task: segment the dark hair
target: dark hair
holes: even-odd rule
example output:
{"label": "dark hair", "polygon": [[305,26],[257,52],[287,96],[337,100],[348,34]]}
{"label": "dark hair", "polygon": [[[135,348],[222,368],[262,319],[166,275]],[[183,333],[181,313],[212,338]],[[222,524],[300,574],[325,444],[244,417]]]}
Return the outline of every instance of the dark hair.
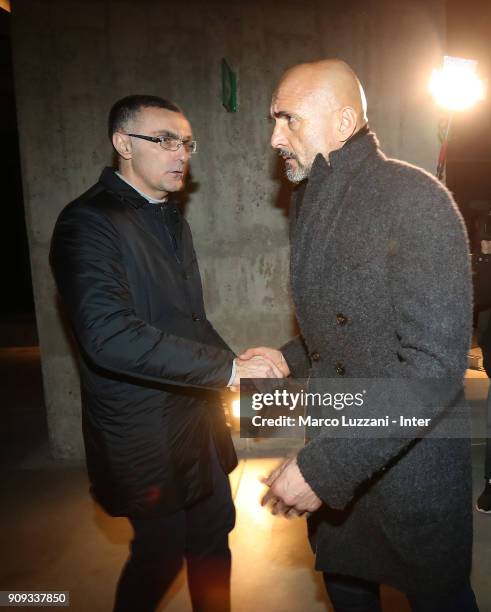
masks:
{"label": "dark hair", "polygon": [[110,141],[115,132],[119,130],[124,129],[128,122],[135,118],[141,108],[150,107],[166,109],[175,112],[182,112],[180,108],[175,104],[160,97],[151,95],[130,95],[118,100],[112,107],[109,113],[108,120],[108,134]]}

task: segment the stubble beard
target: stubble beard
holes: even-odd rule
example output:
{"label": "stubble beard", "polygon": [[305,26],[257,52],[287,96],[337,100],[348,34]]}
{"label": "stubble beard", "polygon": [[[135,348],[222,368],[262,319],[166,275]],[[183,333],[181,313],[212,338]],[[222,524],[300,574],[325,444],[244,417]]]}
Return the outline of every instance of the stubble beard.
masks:
{"label": "stubble beard", "polygon": [[[297,156],[292,152],[285,149],[280,149],[279,154],[285,161],[285,169],[286,175],[289,181],[295,183],[299,183],[308,177],[311,169],[311,165],[307,166],[302,165],[299,161]],[[294,159],[297,163],[297,168],[295,169],[290,165],[287,162],[288,159]]]}
{"label": "stubble beard", "polygon": [[297,169],[295,170],[290,166],[286,164],[286,175],[289,181],[295,183],[299,183],[308,177],[310,173],[310,168],[305,167],[300,164],[299,163]]}

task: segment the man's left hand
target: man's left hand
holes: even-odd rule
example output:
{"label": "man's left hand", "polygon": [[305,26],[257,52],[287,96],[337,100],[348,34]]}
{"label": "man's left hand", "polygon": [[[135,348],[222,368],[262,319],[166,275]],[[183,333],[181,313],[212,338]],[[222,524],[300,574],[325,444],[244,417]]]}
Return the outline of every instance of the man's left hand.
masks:
{"label": "man's left hand", "polygon": [[266,485],[270,487],[268,492],[264,496],[261,501],[261,505],[265,505],[271,502],[271,510],[273,514],[280,514],[290,518],[294,516],[298,516],[316,511],[322,505],[322,501],[314,492],[304,479],[297,464],[296,458],[287,461],[271,473],[269,477],[263,480]]}

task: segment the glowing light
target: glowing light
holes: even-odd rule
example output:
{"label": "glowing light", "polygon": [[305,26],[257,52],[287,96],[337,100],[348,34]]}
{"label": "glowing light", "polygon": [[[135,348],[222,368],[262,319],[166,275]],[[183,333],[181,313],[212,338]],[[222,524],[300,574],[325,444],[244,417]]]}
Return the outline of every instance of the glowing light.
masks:
{"label": "glowing light", "polygon": [[238,418],[240,418],[240,399],[236,399],[232,401],[232,413],[233,417]]}
{"label": "glowing light", "polygon": [[464,110],[470,108],[479,101],[484,99],[486,91],[485,83],[479,78],[476,72],[478,61],[445,56],[444,61],[443,68],[439,70],[434,70],[430,79],[429,88],[438,105],[449,110]]}

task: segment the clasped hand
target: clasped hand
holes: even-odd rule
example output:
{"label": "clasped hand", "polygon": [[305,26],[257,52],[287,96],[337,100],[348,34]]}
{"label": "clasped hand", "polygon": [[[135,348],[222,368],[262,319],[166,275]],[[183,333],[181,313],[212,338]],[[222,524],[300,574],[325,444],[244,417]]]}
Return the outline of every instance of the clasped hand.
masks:
{"label": "clasped hand", "polygon": [[293,458],[286,461],[276,469],[266,478],[261,481],[269,487],[269,489],[260,501],[262,506],[269,504],[273,515],[281,515],[287,518],[292,518],[305,515],[309,515],[320,508],[322,501],[316,494],[305,480],[298,466],[296,458]]}
{"label": "clasped hand", "polygon": [[290,371],[286,362],[281,352],[275,349],[266,347],[251,348],[246,351],[235,360],[236,369],[235,376],[232,386],[232,390],[236,390],[240,385],[240,378],[283,378],[289,375]]}

